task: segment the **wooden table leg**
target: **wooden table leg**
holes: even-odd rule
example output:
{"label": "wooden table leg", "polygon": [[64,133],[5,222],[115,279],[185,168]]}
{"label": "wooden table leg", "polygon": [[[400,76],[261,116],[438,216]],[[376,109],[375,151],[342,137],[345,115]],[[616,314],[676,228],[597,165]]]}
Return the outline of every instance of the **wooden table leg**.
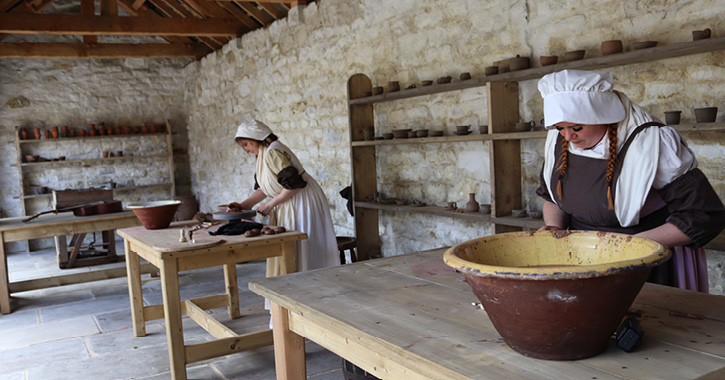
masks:
{"label": "wooden table leg", "polygon": [[297,272],[297,260],[296,241],[289,241],[281,244],[282,255],[280,258],[280,262],[281,266],[279,275],[283,275]]}
{"label": "wooden table leg", "polygon": [[276,375],[277,380],[306,380],[305,344],[303,337],[289,330],[288,315],[288,310],[273,302],[271,302],[271,309],[273,324],[273,333]]}
{"label": "wooden table leg", "polygon": [[0,312],[3,314],[7,314],[11,312],[10,298],[9,287],[9,281],[7,259],[4,244],[4,233],[0,232]]}
{"label": "wooden table leg", "polygon": [[139,256],[131,250],[129,241],[124,239],[124,244],[129,294],[133,326],[134,332],[136,337],[141,337],[146,336],[145,323],[143,312],[143,295],[141,279],[140,262]]}
{"label": "wooden table leg", "polygon": [[233,264],[224,264],[224,275],[226,290],[229,299],[228,310],[229,317],[233,319],[240,317],[239,298],[236,264],[232,263]]}
{"label": "wooden table leg", "polygon": [[160,269],[161,277],[165,322],[166,326],[171,374],[172,379],[177,380],[186,380],[185,355],[183,332],[183,328],[181,318],[181,307],[178,276],[178,264],[175,258],[168,258],[163,261]]}

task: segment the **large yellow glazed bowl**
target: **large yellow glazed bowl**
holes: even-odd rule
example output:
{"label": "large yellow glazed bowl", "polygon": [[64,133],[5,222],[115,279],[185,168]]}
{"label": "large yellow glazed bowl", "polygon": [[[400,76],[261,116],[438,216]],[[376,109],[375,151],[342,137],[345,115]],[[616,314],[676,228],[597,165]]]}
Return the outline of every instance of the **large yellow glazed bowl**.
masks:
{"label": "large yellow glazed bowl", "polygon": [[671,254],[668,248],[654,241],[622,234],[586,231],[573,231],[561,232],[542,231],[506,233],[479,238],[454,245],[443,254],[445,263],[461,272],[484,307],[494,326],[511,348],[525,355],[544,359],[567,360],[579,359],[596,355],[605,349],[608,341],[642,287],[652,267],[667,261]]}

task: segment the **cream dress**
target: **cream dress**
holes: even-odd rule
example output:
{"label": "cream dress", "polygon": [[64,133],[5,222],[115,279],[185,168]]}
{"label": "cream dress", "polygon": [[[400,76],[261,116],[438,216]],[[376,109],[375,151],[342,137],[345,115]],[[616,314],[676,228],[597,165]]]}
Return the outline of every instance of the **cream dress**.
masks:
{"label": "cream dress", "polygon": [[[286,167],[293,166],[307,183],[305,187],[300,189],[289,199],[273,208],[269,215],[269,225],[284,226],[287,229],[306,233],[309,238],[297,242],[297,271],[303,271],[340,265],[339,257],[334,229],[327,199],[318,183],[306,172],[297,158],[288,147],[276,140],[267,147],[260,146],[256,163],[256,175],[258,185],[267,197],[273,197],[281,193],[284,188],[278,181],[277,174]],[[277,258],[268,261],[267,270],[267,276],[278,275],[280,267]]]}

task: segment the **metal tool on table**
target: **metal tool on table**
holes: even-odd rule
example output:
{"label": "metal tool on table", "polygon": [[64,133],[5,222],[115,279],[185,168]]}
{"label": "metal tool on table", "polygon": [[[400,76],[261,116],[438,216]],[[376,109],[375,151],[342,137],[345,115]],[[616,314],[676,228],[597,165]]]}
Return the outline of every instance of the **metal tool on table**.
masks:
{"label": "metal tool on table", "polygon": [[97,206],[105,203],[105,201],[98,201],[96,202],[88,203],[75,206],[57,209],[49,210],[37,213],[29,217],[23,219],[22,222],[28,222],[42,215],[52,213],[67,212],[82,209],[86,207]]}

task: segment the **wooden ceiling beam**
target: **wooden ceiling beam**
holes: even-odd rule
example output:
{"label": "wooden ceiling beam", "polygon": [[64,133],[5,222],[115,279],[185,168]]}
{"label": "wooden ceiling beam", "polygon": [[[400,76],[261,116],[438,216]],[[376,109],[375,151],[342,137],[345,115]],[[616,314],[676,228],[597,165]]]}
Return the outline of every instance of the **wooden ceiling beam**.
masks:
{"label": "wooden ceiling beam", "polygon": [[254,19],[259,22],[263,25],[268,25],[274,21],[274,19],[262,12],[252,5],[248,3],[237,1],[234,2]]}
{"label": "wooden ceiling beam", "polygon": [[0,58],[37,58],[68,59],[91,58],[192,58],[199,59],[212,50],[201,44],[95,44],[73,43],[0,43]]}
{"label": "wooden ceiling beam", "polygon": [[[6,12],[15,6],[20,0],[0,0],[0,12]],[[25,3],[23,4],[28,5],[29,4]],[[22,4],[21,4],[22,7],[24,5]]]}
{"label": "wooden ceiling beam", "polygon": [[238,7],[230,2],[220,2],[219,5],[224,8],[232,15],[238,19],[244,24],[252,30],[260,27],[261,25],[251,18]]}
{"label": "wooden ceiling beam", "polygon": [[182,19],[139,17],[109,16],[61,15],[31,14],[0,14],[0,33],[19,34],[67,34],[90,35],[124,35],[137,36],[141,35],[174,36],[237,37],[244,33],[245,28],[238,20],[230,18],[226,19]]}
{"label": "wooden ceiling beam", "polygon": [[[201,18],[201,16],[194,14],[181,4],[175,1],[155,0],[147,0],[158,10],[168,17],[173,18]],[[198,40],[212,49],[216,50],[224,45],[227,42],[219,42],[218,40],[209,37],[197,36]]]}
{"label": "wooden ceiling beam", "polygon": [[[120,6],[133,16],[145,16],[155,18],[163,18],[163,16],[143,5],[142,5],[137,8],[133,8],[137,1],[129,0],[118,0]],[[162,36],[162,38],[172,43],[194,43],[196,42],[187,37]]]}
{"label": "wooden ceiling beam", "polygon": [[[81,15],[91,16],[95,15],[95,0],[80,0],[81,10]],[[97,43],[97,35],[83,35],[83,43]]]}
{"label": "wooden ceiling beam", "polygon": [[278,20],[283,18],[287,16],[287,13],[280,10],[273,4],[269,3],[259,3],[260,8],[261,7],[274,18]]}
{"label": "wooden ceiling beam", "polygon": [[102,15],[113,16],[117,16],[118,14],[118,1],[116,0],[100,0],[101,14]]}

